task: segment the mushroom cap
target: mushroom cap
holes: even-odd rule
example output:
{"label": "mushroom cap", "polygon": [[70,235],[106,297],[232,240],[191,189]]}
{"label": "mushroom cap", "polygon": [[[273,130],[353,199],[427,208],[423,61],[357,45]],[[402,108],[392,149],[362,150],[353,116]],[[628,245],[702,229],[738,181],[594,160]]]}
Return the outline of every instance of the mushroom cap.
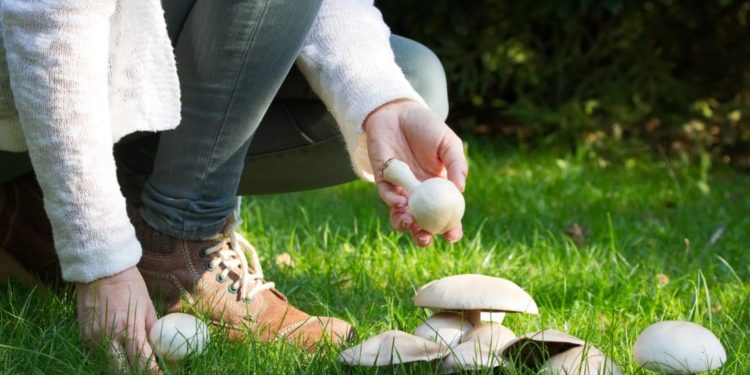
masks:
{"label": "mushroom cap", "polygon": [[431,361],[443,357],[449,352],[449,348],[443,344],[426,340],[402,331],[394,330],[389,330],[372,337],[357,345],[341,352],[338,360],[352,366],[382,366],[421,361]]}
{"label": "mushroom cap", "polygon": [[592,346],[577,346],[552,356],[542,367],[542,374],[547,375],[589,374],[594,375],[622,375],[623,373],[614,362],[598,349]]}
{"label": "mushroom cap", "polygon": [[507,360],[518,361],[530,367],[533,367],[542,363],[549,357],[568,350],[574,347],[585,345],[585,341],[557,330],[551,329],[541,331],[527,334],[510,341],[505,346],[502,350],[503,357]]}
{"label": "mushroom cap", "polygon": [[674,373],[695,373],[713,370],[722,366],[726,361],[726,351],[716,336],[709,330],[695,323],[684,321],[664,321],[653,324],[645,329],[635,341],[633,352],[635,362],[652,371]]}
{"label": "mushroom cap", "polygon": [[444,178],[436,177],[425,180],[421,183],[418,188],[413,191],[409,197],[408,211],[414,218],[417,223],[422,229],[435,234],[441,234],[453,228],[460,222],[465,210],[465,204],[464,197],[452,182]]}
{"label": "mushroom cap", "polygon": [[494,368],[503,365],[504,363],[499,350],[483,344],[477,341],[467,341],[451,349],[441,363],[440,373],[442,374],[459,372],[460,371],[475,370],[487,368]]}
{"label": "mushroom cap", "polygon": [[461,338],[461,343],[474,342],[478,342],[494,350],[499,350],[505,347],[507,343],[517,338],[513,331],[506,327],[496,323],[491,323],[489,324],[483,324],[476,326]]}
{"label": "mushroom cap", "polygon": [[207,325],[202,321],[193,315],[182,313],[172,313],[166,315],[159,319],[154,324],[149,332],[149,340],[156,355],[168,361],[177,361],[183,359],[192,353],[202,353],[205,349],[210,337]]}
{"label": "mushroom cap", "polygon": [[431,341],[441,342],[451,347],[457,346],[463,335],[474,327],[467,319],[458,314],[447,312],[442,312],[433,315],[415,328],[414,335],[425,339]]}
{"label": "mushroom cap", "polygon": [[531,296],[514,283],[506,279],[475,274],[465,274],[445,277],[431,282],[421,287],[417,292],[414,298],[414,304],[419,307],[423,307],[440,310],[451,310],[455,311],[472,310],[504,312],[517,312],[538,314],[538,308]]}

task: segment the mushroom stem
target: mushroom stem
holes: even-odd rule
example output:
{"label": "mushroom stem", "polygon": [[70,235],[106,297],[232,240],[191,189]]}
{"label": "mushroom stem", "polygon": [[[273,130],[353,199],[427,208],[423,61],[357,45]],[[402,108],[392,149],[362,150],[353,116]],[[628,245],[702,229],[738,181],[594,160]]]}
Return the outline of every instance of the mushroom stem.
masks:
{"label": "mushroom stem", "polygon": [[414,175],[406,163],[393,158],[386,161],[382,171],[384,179],[388,182],[395,185],[400,186],[407,190],[410,195],[416,187],[421,183]]}
{"label": "mushroom stem", "polygon": [[477,326],[481,324],[481,311],[479,310],[467,310],[466,313],[466,317],[469,322],[474,326]]}

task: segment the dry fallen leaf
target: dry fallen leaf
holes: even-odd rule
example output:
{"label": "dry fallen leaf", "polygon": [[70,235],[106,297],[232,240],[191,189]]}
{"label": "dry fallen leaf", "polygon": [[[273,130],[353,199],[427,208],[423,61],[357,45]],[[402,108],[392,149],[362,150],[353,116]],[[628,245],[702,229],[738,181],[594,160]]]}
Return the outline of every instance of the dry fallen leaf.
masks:
{"label": "dry fallen leaf", "polygon": [[709,245],[711,246],[717,243],[718,241],[722,236],[725,230],[725,226],[719,226],[713,233],[709,241]]}
{"label": "dry fallen leaf", "polygon": [[587,231],[584,227],[577,223],[571,223],[567,228],[565,232],[574,242],[578,246],[580,247],[586,244]]}
{"label": "dry fallen leaf", "polygon": [[664,274],[661,273],[656,276],[658,287],[660,288],[664,286],[669,283],[670,280],[668,276]]}
{"label": "dry fallen leaf", "polygon": [[295,261],[294,261],[289,253],[283,252],[285,253],[278,254],[275,259],[275,261],[276,265],[280,268],[287,268],[285,267],[293,268],[296,266]]}

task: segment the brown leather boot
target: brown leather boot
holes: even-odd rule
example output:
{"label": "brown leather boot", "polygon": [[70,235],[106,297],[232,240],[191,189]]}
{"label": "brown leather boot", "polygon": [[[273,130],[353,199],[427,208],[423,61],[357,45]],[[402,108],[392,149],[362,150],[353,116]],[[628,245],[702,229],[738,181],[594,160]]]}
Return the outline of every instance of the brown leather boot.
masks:
{"label": "brown leather boot", "polygon": [[57,256],[54,247],[51,226],[44,210],[42,192],[33,173],[29,173],[0,185],[0,281],[12,276],[18,278],[27,285],[40,287],[44,284],[58,286],[63,284]]}
{"label": "brown leather boot", "polygon": [[[146,223],[135,208],[129,206],[129,213],[143,248],[143,255],[138,267],[144,278],[152,298],[164,298],[164,312],[191,312],[209,317],[216,326],[226,328],[230,338],[239,341],[244,339],[248,333],[263,341],[271,341],[281,338],[302,349],[312,351],[318,342],[329,339],[336,347],[353,339],[354,331],[351,325],[337,318],[312,316],[292,306],[284,295],[274,288],[274,283],[265,281],[256,251],[241,235],[233,231],[218,239],[193,241],[179,239],[162,234]],[[250,264],[247,260],[246,254],[250,256]]]}

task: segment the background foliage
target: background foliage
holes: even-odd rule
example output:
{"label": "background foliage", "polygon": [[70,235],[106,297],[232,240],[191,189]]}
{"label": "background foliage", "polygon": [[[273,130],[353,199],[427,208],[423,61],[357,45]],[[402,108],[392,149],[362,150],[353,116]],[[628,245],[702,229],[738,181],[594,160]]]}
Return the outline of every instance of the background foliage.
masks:
{"label": "background foliage", "polygon": [[611,146],[611,140],[638,139],[664,150],[712,159],[750,168],[750,158],[746,156],[750,143],[750,37],[750,2],[729,0],[690,2],[659,0],[640,2],[613,0],[567,0],[545,1],[476,0],[465,2],[441,0],[413,0],[409,1],[381,1],[377,3],[394,32],[418,40],[434,50],[443,62],[448,76],[452,107],[451,123],[461,130],[484,134],[501,134],[515,136],[522,140],[565,141],[574,146]]}

